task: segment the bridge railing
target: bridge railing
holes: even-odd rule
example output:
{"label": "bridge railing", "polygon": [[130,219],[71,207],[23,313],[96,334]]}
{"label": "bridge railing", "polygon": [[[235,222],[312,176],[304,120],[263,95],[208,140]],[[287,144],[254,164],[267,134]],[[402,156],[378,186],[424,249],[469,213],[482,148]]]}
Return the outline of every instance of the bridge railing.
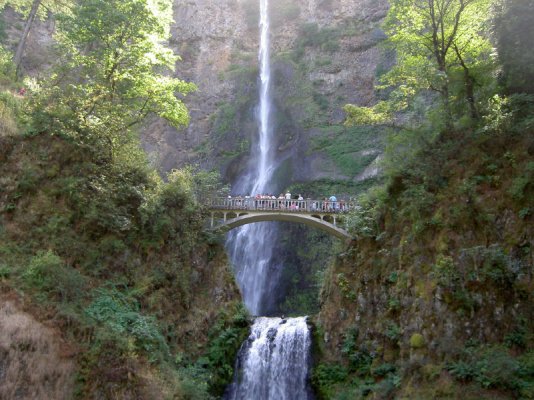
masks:
{"label": "bridge railing", "polygon": [[226,198],[216,198],[210,199],[208,206],[213,209],[228,210],[272,211],[296,212],[311,213],[342,213],[347,212],[356,207],[356,203],[351,201],[339,200],[334,201],[326,200],[314,200],[310,199],[302,200],[272,199],[244,197],[231,197]]}

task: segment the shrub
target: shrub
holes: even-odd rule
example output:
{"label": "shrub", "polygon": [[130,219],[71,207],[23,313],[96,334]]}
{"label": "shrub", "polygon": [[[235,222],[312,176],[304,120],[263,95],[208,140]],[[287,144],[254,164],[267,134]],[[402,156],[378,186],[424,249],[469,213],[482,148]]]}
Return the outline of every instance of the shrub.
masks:
{"label": "shrub", "polygon": [[379,365],[371,370],[371,374],[376,377],[384,377],[396,371],[396,366],[392,364],[387,363]]}
{"label": "shrub", "polygon": [[380,222],[379,222],[384,206],[384,201],[386,194],[384,188],[376,188],[369,191],[358,199],[358,206],[354,210],[350,212],[347,218],[347,226],[350,232],[356,236],[369,237],[376,238],[380,233]]}
{"label": "shrub", "polygon": [[11,274],[11,270],[8,266],[4,264],[0,264],[0,280],[7,279],[9,278]]}
{"label": "shrub", "polygon": [[12,55],[0,44],[0,84],[7,79],[11,80],[14,79],[15,70],[14,66],[12,62]]}
{"label": "shrub", "polygon": [[319,387],[328,387],[340,382],[344,381],[348,376],[348,372],[346,368],[341,365],[337,364],[320,364],[312,371],[312,382]]}
{"label": "shrub", "polygon": [[103,326],[119,336],[124,336],[133,338],[137,348],[145,351],[152,361],[163,358],[169,355],[169,350],[163,336],[160,331],[155,318],[141,314],[139,308],[138,301],[115,289],[99,289],[94,292],[95,298],[85,311],[88,316]]}
{"label": "shrub", "polygon": [[425,345],[425,341],[423,336],[421,334],[417,333],[416,333],[412,335],[410,339],[410,346],[415,349],[417,349],[421,348]]}
{"label": "shrub", "polygon": [[28,267],[22,276],[25,283],[32,288],[36,289],[45,293],[58,296],[61,301],[73,301],[83,294],[83,289],[86,284],[85,279],[78,271],[65,265],[62,259],[49,249],[47,252],[41,251],[31,259]]}
{"label": "shrub", "polygon": [[515,391],[519,391],[530,385],[534,377],[533,363],[528,364],[528,356],[523,356],[527,358],[514,358],[507,349],[501,346],[488,346],[484,347],[467,348],[462,358],[456,362],[450,364],[447,368],[453,377],[464,382],[471,381],[475,381],[485,388],[495,388]]}
{"label": "shrub", "polygon": [[210,372],[209,389],[212,394],[217,395],[222,395],[226,386],[231,382],[233,376],[235,360],[239,349],[246,338],[249,330],[248,313],[243,305],[239,305],[234,312],[231,318],[223,318],[216,323],[210,334],[210,341],[208,347],[206,365]]}
{"label": "shrub", "polygon": [[393,322],[389,322],[386,328],[385,332],[385,336],[392,341],[396,341],[400,338],[400,334],[401,334],[400,328],[397,324]]}

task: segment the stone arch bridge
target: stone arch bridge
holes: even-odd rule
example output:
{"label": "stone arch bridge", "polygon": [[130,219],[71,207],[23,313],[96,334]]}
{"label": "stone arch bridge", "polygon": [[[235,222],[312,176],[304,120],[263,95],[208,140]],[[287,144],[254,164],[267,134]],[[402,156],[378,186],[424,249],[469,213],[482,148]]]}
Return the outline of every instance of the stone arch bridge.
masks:
{"label": "stone arch bridge", "polygon": [[222,228],[233,229],[247,224],[268,221],[283,221],[301,223],[320,229],[340,239],[347,239],[352,237],[344,228],[345,214],[356,206],[353,202],[307,199],[303,200],[270,199],[260,198],[218,198],[212,199],[208,205],[211,212],[211,228],[215,230]]}

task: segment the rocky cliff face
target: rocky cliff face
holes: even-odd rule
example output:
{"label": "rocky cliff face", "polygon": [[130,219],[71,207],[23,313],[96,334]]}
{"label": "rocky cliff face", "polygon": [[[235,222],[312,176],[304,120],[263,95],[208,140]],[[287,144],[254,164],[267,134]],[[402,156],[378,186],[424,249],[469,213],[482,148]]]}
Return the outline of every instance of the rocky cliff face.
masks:
{"label": "rocky cliff face", "polygon": [[[372,164],[381,153],[381,133],[369,128],[347,128],[343,126],[344,114],[341,107],[346,103],[369,104],[375,100],[374,82],[381,72],[387,69],[392,57],[378,46],[385,36],[378,26],[389,8],[386,0],[272,0],[270,5],[272,30],[272,60],[274,77],[275,127],[279,164],[277,179],[281,188],[295,183],[333,180],[348,192],[354,192],[354,187],[376,176],[377,168]],[[191,0],[175,4],[171,45],[182,59],[176,66],[176,76],[197,83],[198,91],[185,99],[191,114],[191,125],[179,132],[161,120],[154,120],[144,128],[143,142],[155,164],[163,171],[193,163],[203,167],[219,169],[228,182],[234,182],[250,162],[250,149],[258,130],[253,116],[258,99],[257,70],[259,0]],[[38,21],[32,30],[24,62],[26,73],[37,76],[50,57],[55,21],[51,18],[44,22]],[[8,9],[3,13],[0,27],[14,48],[21,33],[22,22],[20,16]],[[322,192],[319,184],[309,187],[311,191]]]}
{"label": "rocky cliff face", "polygon": [[[368,104],[374,101],[374,84],[378,70],[386,66],[388,58],[377,45],[384,37],[378,26],[387,11],[387,1],[355,0],[273,0],[271,10],[276,137],[278,150],[280,186],[326,178],[338,180],[350,185],[359,180],[363,171],[377,156],[380,150],[379,135],[361,128],[348,129],[342,126],[344,117],[341,107],[348,102]],[[148,127],[144,136],[144,144],[164,171],[190,163],[200,163],[203,167],[220,169],[227,181],[234,182],[249,162],[250,148],[257,130],[254,120],[254,109],[257,102],[257,63],[259,2],[255,0],[193,0],[176,5],[172,44],[184,60],[177,65],[177,75],[196,83],[200,89],[186,100],[191,112],[191,125],[182,132],[177,132],[161,121],[155,121]]]}
{"label": "rocky cliff face", "polygon": [[[534,144],[530,131],[520,135],[469,136],[462,133],[449,138],[442,138],[422,155],[419,166],[406,171],[389,184],[386,203],[372,238],[363,234],[340,256],[329,271],[322,295],[322,305],[317,320],[320,327],[317,344],[323,350],[317,358],[324,364],[341,363],[349,373],[364,376],[369,373],[380,382],[373,390],[379,398],[390,398],[402,380],[402,387],[394,398],[458,398],[470,392],[464,387],[455,387],[451,376],[462,382],[475,380],[485,388],[504,389],[514,393],[481,392],[479,387],[468,399],[529,398],[532,394],[531,375],[520,375],[522,364],[528,357],[512,358],[532,350],[533,292],[533,264],[534,232],[530,210],[533,186],[521,184],[532,179]],[[337,387],[321,378],[324,366],[317,373],[319,385],[326,394],[341,390],[350,379]],[[362,393],[364,389],[356,388],[354,393]]]}

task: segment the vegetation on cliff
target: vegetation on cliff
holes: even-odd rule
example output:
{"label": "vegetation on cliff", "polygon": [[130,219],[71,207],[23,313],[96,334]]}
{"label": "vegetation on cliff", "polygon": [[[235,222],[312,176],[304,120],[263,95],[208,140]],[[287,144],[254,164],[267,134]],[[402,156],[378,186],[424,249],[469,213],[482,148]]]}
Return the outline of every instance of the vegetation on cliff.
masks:
{"label": "vegetation on cliff", "polygon": [[[361,198],[361,207],[350,216],[351,229],[357,240],[334,264],[323,291],[317,331],[319,363],[313,373],[314,384],[323,398],[403,398],[416,399],[439,398],[514,398],[529,399],[534,397],[533,343],[533,280],[534,118],[534,100],[530,85],[516,84],[533,80],[528,48],[529,35],[514,28],[532,24],[532,14],[520,12],[533,3],[529,0],[496,2],[482,25],[479,12],[469,13],[469,7],[487,6],[486,2],[464,1],[407,2],[393,1],[389,18],[392,42],[408,34],[412,44],[403,39],[398,64],[385,79],[387,84],[400,73],[411,76],[406,85],[396,83],[382,103],[371,109],[347,106],[351,123],[383,123],[397,129],[390,134],[384,163],[385,185],[373,189]],[[448,9],[455,15],[466,10],[460,21],[468,26],[488,26],[487,34],[463,47],[483,43],[463,60],[470,71],[468,77],[457,52],[446,55],[447,69],[440,69],[440,59],[426,41],[436,39],[427,26],[433,27],[431,6],[443,13],[447,5],[460,7]],[[509,49],[502,35],[510,30],[516,40],[514,50]],[[490,40],[497,44],[499,59],[494,60],[486,49]],[[428,51],[425,63],[417,62],[419,50]],[[399,99],[403,105],[404,115],[392,114],[391,110],[398,111]],[[472,93],[469,86],[470,78],[477,82]],[[477,29],[474,35],[482,35],[485,30]],[[403,18],[415,12],[418,18]],[[451,35],[454,27],[442,30]],[[427,83],[435,79],[440,86]],[[438,88],[438,97],[431,93]],[[517,57],[509,59],[510,51]]]}
{"label": "vegetation on cliff", "polygon": [[[323,235],[292,225],[282,227],[275,251],[289,256],[280,293],[290,293],[275,311],[288,314],[318,311],[316,335],[316,367],[311,377],[320,397],[340,399],[534,398],[533,308],[534,82],[532,55],[533,0],[454,0],[416,1],[394,0],[386,24],[388,55],[396,48],[397,65],[375,73],[381,80],[376,107],[347,106],[349,126],[328,114],[347,100],[351,85],[324,95],[320,79],[310,84],[309,75],[317,69],[327,79],[341,71],[328,57],[342,46],[349,47],[356,25],[321,27],[315,23],[302,25],[293,52],[275,54],[275,94],[280,153],[286,157],[278,172],[293,192],[314,195],[359,191],[378,181],[356,182],[356,177],[377,155],[364,150],[385,148],[383,185],[370,189],[360,200],[361,207],[349,216],[350,230],[357,239],[325,274],[324,267],[334,245]],[[236,351],[246,337],[248,320],[218,238],[202,232],[206,212],[197,199],[219,190],[218,176],[188,168],[159,177],[139,148],[138,129],[154,114],[179,127],[189,118],[182,99],[195,85],[167,76],[178,59],[161,43],[168,37],[170,0],[83,0],[58,15],[57,58],[40,79],[18,80],[12,52],[0,45],[0,349],[0,397],[109,398],[208,398],[220,395],[231,378]],[[223,103],[212,121],[215,136],[195,150],[209,157],[215,151],[228,165],[228,176],[238,176],[251,141],[242,126],[251,127],[258,69],[234,65],[220,78],[235,81],[237,97],[233,103]],[[298,166],[289,161],[296,151],[323,152],[333,160],[333,178],[298,184]],[[289,1],[274,18],[276,28],[300,14],[295,1]],[[27,12],[40,1],[0,1]],[[371,34],[353,47],[374,46],[385,37]],[[315,132],[303,150],[298,133],[305,128]],[[256,26],[256,2],[248,0],[250,26]],[[375,32],[376,21],[367,21],[364,31]],[[36,354],[50,356],[50,369]],[[316,299],[319,284],[324,282],[321,300]],[[321,7],[332,8],[333,1],[322,1]]]}
{"label": "vegetation on cliff", "polygon": [[[0,397],[12,398],[12,394],[60,398],[207,398],[220,394],[231,377],[236,352],[248,330],[247,317],[221,245],[202,230],[206,214],[197,199],[219,189],[217,175],[186,169],[171,172],[164,180],[150,166],[139,144],[136,128],[154,113],[177,125],[187,123],[187,110],[180,99],[195,86],[164,74],[177,59],[161,42],[168,36],[170,1],[104,1],[77,2],[67,15],[58,15],[57,61],[41,80],[16,81],[10,53],[2,47],[0,53],[0,297],[11,303],[2,309],[1,325],[8,330],[0,348],[9,374],[1,374]],[[46,372],[34,359],[32,352],[48,347],[61,366]],[[29,336],[12,327],[15,321],[42,331]],[[47,392],[48,382],[56,378],[65,385]]]}

